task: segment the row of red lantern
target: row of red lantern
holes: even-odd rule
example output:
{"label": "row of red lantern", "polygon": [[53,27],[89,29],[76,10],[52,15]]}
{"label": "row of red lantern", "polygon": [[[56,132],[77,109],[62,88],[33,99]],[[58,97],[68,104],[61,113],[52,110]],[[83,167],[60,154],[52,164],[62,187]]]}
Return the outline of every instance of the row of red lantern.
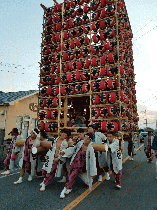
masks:
{"label": "row of red lantern", "polygon": [[[64,10],[69,11],[70,16],[72,16],[72,14],[76,12],[78,16],[79,15],[83,12],[78,9],[75,12],[74,8],[79,5],[83,5],[83,3],[85,3],[83,8],[82,8],[84,13],[87,13],[90,9],[94,11],[98,9],[99,7],[97,6],[100,6],[102,8],[106,7],[106,8],[104,9],[108,12],[112,11],[111,10],[109,7],[108,9],[107,6],[109,6],[111,7],[114,2],[114,0],[107,0],[93,1],[92,0],[90,8],[88,4],[90,1],[90,0],[71,0],[69,1],[65,1],[64,4]],[[56,14],[57,16],[57,14],[62,12],[62,4],[58,4],[54,6],[49,8],[44,11],[46,16],[47,17]],[[117,5],[118,7],[117,11],[120,11],[121,8],[123,12],[124,10],[124,4],[121,0]],[[73,17],[75,17],[74,15]]]}
{"label": "row of red lantern", "polygon": [[[98,81],[91,82],[91,90],[97,92],[101,90],[107,90],[116,89],[118,86],[118,78],[114,83],[114,80],[110,79],[107,81],[102,81],[98,82]],[[84,83],[83,85],[79,84],[77,84],[74,86],[70,85],[62,86],[61,88],[61,92],[63,95],[70,94],[78,93],[83,92],[88,92],[90,88],[90,87],[89,83]],[[58,95],[59,93],[59,87],[53,86],[55,87],[51,87],[51,86],[49,87],[43,87],[40,91],[40,95],[43,96]],[[131,90],[129,93],[129,98],[133,97],[132,96]],[[125,84],[124,82],[121,86],[122,90],[124,88]]]}
{"label": "row of red lantern", "polygon": [[[118,122],[111,122],[104,121],[100,122],[94,122],[93,124],[95,128],[99,128],[103,131],[111,131],[115,132],[119,130],[120,130],[120,124],[119,120]],[[56,123],[44,123],[42,120],[39,125],[40,132],[44,130],[48,132],[53,132],[57,131],[58,127],[58,124]],[[136,130],[137,128],[135,124],[133,123],[126,122],[122,121],[121,125],[122,131]]]}
{"label": "row of red lantern", "polygon": [[[114,46],[118,43],[112,40],[113,41],[108,41],[99,45],[91,45],[89,51],[89,48],[85,47],[82,48],[82,54],[85,54],[84,50],[85,51],[91,52],[94,55],[101,53],[107,52],[105,51],[107,50],[112,51],[114,47]],[[75,47],[79,48],[83,45],[87,46],[89,43],[89,38],[87,37],[82,37],[84,38],[80,38],[73,40],[72,40],[69,42],[64,42],[62,45],[63,52],[64,51],[68,51],[70,49],[74,49]],[[52,53],[57,51],[61,51],[61,44],[57,43],[59,44],[53,44],[45,45],[42,49],[42,54],[44,55],[48,55]],[[128,53],[128,49],[126,48],[123,54]]]}
{"label": "row of red lantern", "polygon": [[[62,74],[60,78],[58,75],[52,76],[47,76],[49,75],[40,78],[40,83],[44,85],[48,85],[53,84],[55,85],[60,83],[59,82],[65,83],[69,82],[78,81],[82,81],[80,80],[86,81],[90,79],[90,72],[86,71],[81,72],[77,71],[74,73]],[[112,76],[117,74],[118,72],[117,68],[110,67],[106,69],[108,70],[104,69],[106,68],[101,68],[100,71],[100,73],[98,69],[92,69],[91,72],[91,78],[94,79],[98,78],[99,77],[104,78],[106,76]],[[118,82],[116,79],[116,86],[118,86]],[[121,75],[123,70],[122,68]],[[125,87],[125,84],[124,85]]]}
{"label": "row of red lantern", "polygon": [[[104,32],[100,32],[100,36],[98,33],[93,34],[92,37],[92,42],[97,43],[100,41],[104,41],[108,38],[110,39],[114,37],[116,33],[115,29],[111,28],[107,29],[105,29]],[[63,41],[65,41],[69,39],[70,37],[70,39],[78,37],[81,35],[81,31],[79,34],[79,31],[75,29],[70,29],[72,30],[63,32]],[[55,35],[51,35],[51,43],[54,42],[54,43],[59,42],[61,42],[61,35],[62,34],[58,33]],[[49,26],[50,27],[46,27],[44,33],[46,35],[50,34],[49,35],[53,33],[53,28]],[[85,33],[90,32],[87,30],[91,27],[84,25],[83,28],[83,32]]]}
{"label": "row of red lantern", "polygon": [[[101,129],[102,131],[106,131],[110,130],[114,132],[116,132],[116,131],[120,130],[120,124],[119,120],[118,122],[112,122],[102,121],[101,124]],[[133,123],[126,122],[122,121],[121,125],[122,131],[136,130],[134,129],[136,129],[136,125]]]}
{"label": "row of red lantern", "polygon": [[57,110],[53,110],[49,111],[51,110],[45,110],[47,111],[43,110],[45,111],[40,111],[38,114],[39,119],[42,120],[45,118],[48,119],[56,119],[58,115],[58,114]]}
{"label": "row of red lantern", "polygon": [[[92,116],[97,118],[100,117],[115,116],[119,116],[120,112],[119,114],[119,107],[111,106],[107,108],[93,108],[92,111]],[[124,118],[126,116],[129,118],[127,119],[131,119],[135,120],[136,119],[136,115],[128,110],[126,110],[122,105],[121,108],[121,114]]]}
{"label": "row of red lantern", "polygon": [[[79,35],[84,33],[86,34],[87,32],[87,28],[85,27],[89,27],[90,30],[90,25],[86,25],[88,22],[89,24],[89,18],[86,14],[82,19],[82,27],[80,27],[78,26],[77,21],[78,19],[80,22],[80,18],[76,18],[76,21],[72,20],[62,23],[64,24],[59,23],[50,25],[46,25],[43,30],[43,32],[45,35],[50,34],[57,33],[55,32],[60,32],[61,30],[68,31],[69,29],[69,37],[76,35]],[[91,28],[94,32],[97,32],[98,29],[104,30],[105,29],[109,29],[114,26],[115,26],[116,19],[114,18],[109,18],[105,20],[102,20],[95,22],[92,23]],[[75,29],[77,30],[75,30],[71,28],[77,27],[79,27]],[[73,30],[75,31],[72,31]],[[71,31],[73,32],[70,32]]]}
{"label": "row of red lantern", "polygon": [[[106,93],[104,93],[100,95],[92,95],[92,104],[96,104],[95,105],[102,103],[108,103],[106,102],[113,103],[117,101],[115,100],[119,97],[118,93],[116,94],[117,93],[112,93],[112,92],[108,94]],[[127,95],[125,95],[121,90],[120,95],[120,100],[123,101],[124,101],[124,103],[128,104],[128,108],[132,109],[131,108],[133,107],[133,103],[135,104],[137,103],[136,99],[130,100],[129,99]],[[130,95],[132,94],[130,91]]]}
{"label": "row of red lantern", "polygon": [[[67,13],[64,12],[64,17],[66,20],[69,13],[69,17],[71,17],[73,18],[77,16],[81,16],[84,12],[85,14],[87,13],[91,10],[96,11],[94,10],[99,10],[100,8],[105,9],[105,14],[106,12],[107,16],[109,15],[113,15],[114,13],[115,8],[114,5],[110,5],[114,3],[114,1],[111,2],[111,1],[104,0],[96,1],[97,2],[93,1],[91,2],[91,6],[90,6],[86,4],[90,2],[90,0],[87,0],[83,1],[83,0],[79,2],[76,0],[71,0],[73,1],[68,1],[64,2],[64,11],[67,11]],[[56,16],[55,23],[59,19],[57,15],[62,13],[62,8],[61,4],[58,4],[58,7],[56,6],[49,8],[46,11],[45,9],[45,13],[46,17],[55,16]],[[117,6],[117,11],[118,13],[122,12],[119,10],[124,10],[124,6],[122,2],[119,2]],[[80,5],[76,10],[73,9],[77,6]],[[81,7],[81,5],[85,2],[84,6]],[[49,24],[53,21],[50,22],[49,20],[48,24]],[[46,18],[46,22],[48,21]],[[81,2],[83,3],[80,3]],[[101,7],[98,7],[99,6]]]}
{"label": "row of red lantern", "polygon": [[39,106],[43,108],[46,107],[57,107],[59,104],[59,99],[57,98],[52,98],[54,99],[50,98],[48,99],[40,99],[39,104]]}
{"label": "row of red lantern", "polygon": [[56,132],[58,129],[58,124],[56,123],[44,123],[42,120],[39,124],[39,128],[41,132],[42,131],[44,130],[48,132]]}
{"label": "row of red lantern", "polygon": [[[91,58],[91,66],[94,67],[98,67],[99,65],[104,66],[108,63],[111,64],[117,63],[118,59],[117,55],[113,53],[108,53],[107,56],[101,56],[100,58],[94,57]],[[82,54],[86,52],[85,51],[78,49],[77,50],[68,52],[69,53],[64,52],[62,55],[62,62],[66,62],[72,60],[76,58],[77,59],[81,58],[86,57],[88,56],[88,52],[87,54]],[[61,62],[60,61],[60,55],[58,52],[58,54],[42,57],[41,62],[43,65],[47,65],[57,63]],[[121,53],[119,53],[119,61],[122,61],[123,59],[123,54]]]}
{"label": "row of red lantern", "polygon": [[[50,77],[52,76],[41,77],[40,79],[40,83],[43,85],[56,85],[60,83],[60,82],[65,83],[65,84],[69,82],[71,83],[75,82],[79,82],[89,80],[90,74],[86,71],[82,72],[78,72],[66,74],[62,74],[62,76],[60,77],[56,75],[57,76]],[[97,83],[93,82],[96,86],[102,90],[105,90],[106,88],[113,89],[119,86],[118,79],[112,80],[114,79],[106,79],[106,81],[97,81]],[[99,71],[95,69],[94,68],[91,72],[91,79],[97,79],[99,76]],[[120,84],[122,89],[125,87],[126,83],[126,81],[121,78],[120,80]],[[102,78],[106,75],[102,74],[102,70],[101,69],[100,76]],[[127,82],[131,81],[128,78]],[[111,74],[107,76],[110,76],[115,74]]]}

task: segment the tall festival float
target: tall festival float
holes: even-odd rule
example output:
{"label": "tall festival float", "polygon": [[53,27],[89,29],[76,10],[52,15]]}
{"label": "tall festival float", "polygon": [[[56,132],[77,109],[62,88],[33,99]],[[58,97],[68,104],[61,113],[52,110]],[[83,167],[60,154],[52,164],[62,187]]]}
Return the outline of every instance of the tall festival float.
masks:
{"label": "tall festival float", "polygon": [[61,4],[54,0],[54,6],[47,8],[41,4],[44,11],[43,20],[43,28],[41,50],[39,93],[38,116],[38,124],[41,131],[44,130],[50,135],[59,134],[61,127],[67,128],[68,114],[69,107],[68,101],[69,97],[74,99],[89,96],[89,122],[94,125],[96,129],[105,133],[108,131],[118,132],[124,147],[123,135],[137,132],[138,124],[137,103],[135,85],[135,78],[133,60],[132,40],[133,36],[124,0],[72,0],[70,1],[65,1]]}

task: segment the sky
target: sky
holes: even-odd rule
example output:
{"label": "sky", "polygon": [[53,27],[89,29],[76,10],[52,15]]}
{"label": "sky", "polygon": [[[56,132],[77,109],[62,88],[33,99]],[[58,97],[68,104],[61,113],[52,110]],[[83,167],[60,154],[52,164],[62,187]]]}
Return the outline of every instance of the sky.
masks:
{"label": "sky", "polygon": [[[43,10],[40,6],[40,3],[44,4],[47,8],[54,5],[53,1],[43,0],[0,0],[1,7],[0,8],[0,82],[0,91],[6,92],[21,91],[33,89],[38,89],[40,67],[39,66],[41,49],[40,47],[42,39],[41,38],[43,18]],[[135,79],[137,83],[136,87],[138,104],[142,105],[149,110],[157,111],[157,87],[156,83],[157,75],[157,67],[156,63],[157,57],[156,53],[157,45],[156,37],[157,37],[157,0],[125,0],[125,2],[128,13],[133,34],[133,51],[134,57]]]}

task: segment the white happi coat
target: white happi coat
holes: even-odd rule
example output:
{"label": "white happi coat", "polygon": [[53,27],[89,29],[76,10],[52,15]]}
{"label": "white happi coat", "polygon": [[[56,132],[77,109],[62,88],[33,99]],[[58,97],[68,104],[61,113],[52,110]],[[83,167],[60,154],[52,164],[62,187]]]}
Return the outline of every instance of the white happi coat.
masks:
{"label": "white happi coat", "polygon": [[[53,163],[56,150],[56,143],[59,138],[58,136],[54,141],[51,147],[47,153],[46,155],[47,157],[46,161],[43,166],[43,169],[47,171],[48,174],[49,172],[50,174]],[[65,138],[62,142],[61,146],[59,150],[58,156],[59,160],[62,160],[57,162],[59,163],[58,164],[56,174],[55,176],[58,177],[62,176],[61,175],[62,166],[63,164],[66,160],[66,158],[62,157],[60,154],[60,152],[67,148],[68,147],[68,143],[66,139]],[[62,161],[62,163],[60,162]]]}
{"label": "white happi coat", "polygon": [[132,143],[133,143],[132,147],[132,151],[133,155],[136,155],[136,151],[135,142],[137,139],[137,134],[134,134],[132,138]]}
{"label": "white happi coat", "polygon": [[[34,160],[32,156],[32,153],[30,153],[30,157],[31,167],[31,176],[34,176],[35,172],[36,162],[38,160]],[[25,144],[23,148],[23,149],[19,163],[19,165],[22,169],[23,165],[23,161],[25,148]],[[36,138],[32,146],[33,147],[39,147],[40,145],[40,139]]]}
{"label": "white happi coat", "polygon": [[[91,144],[93,143],[91,142],[88,146],[86,152],[86,173],[80,173],[79,176],[89,187],[89,189],[91,189],[93,180],[91,176],[93,176],[97,175],[96,160],[94,150]],[[70,147],[63,151],[66,153],[62,156],[65,157],[70,158],[72,156],[70,164],[70,166],[79,151],[81,148],[84,142],[84,140],[82,140]]]}
{"label": "white happi coat", "polygon": [[[146,154],[148,143],[148,137],[147,135],[144,139],[144,151]],[[154,136],[151,136],[151,147],[153,142]],[[154,150],[152,149],[151,148],[151,153],[154,154]]]}
{"label": "white happi coat", "polygon": [[[98,159],[100,169],[101,168],[105,168],[103,167],[107,166],[107,153],[105,152],[98,152]],[[107,140],[107,138],[103,133],[99,132],[95,132],[95,142],[93,143],[99,143],[100,144],[105,143],[103,142]]]}
{"label": "white happi coat", "polygon": [[[17,139],[21,139],[21,137],[19,134],[14,142],[12,150],[11,157],[16,151],[16,153],[21,151],[21,147],[20,147],[16,145],[16,141]],[[12,170],[14,168],[15,162],[18,158],[17,154],[16,156],[15,154],[15,160],[12,161],[10,158],[10,162],[9,169]],[[13,136],[12,139],[11,144],[9,145],[11,145],[15,136]]]}
{"label": "white happi coat", "polygon": [[108,150],[107,155],[107,159],[108,165],[110,168],[110,154],[112,158],[113,169],[116,174],[118,174],[119,170],[123,169],[122,168],[122,157],[121,150],[119,148],[119,140],[117,139],[113,139],[113,143],[112,141],[111,145],[107,139],[107,144],[108,148],[112,149],[111,150],[111,154]]}

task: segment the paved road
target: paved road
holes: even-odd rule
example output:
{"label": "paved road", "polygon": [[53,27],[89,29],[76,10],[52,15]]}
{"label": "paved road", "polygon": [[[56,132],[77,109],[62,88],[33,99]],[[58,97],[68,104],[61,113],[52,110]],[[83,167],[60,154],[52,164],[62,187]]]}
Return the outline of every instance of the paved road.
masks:
{"label": "paved road", "polygon": [[[127,160],[123,165],[122,188],[121,190],[116,189],[115,186],[113,175],[111,175],[111,181],[104,181],[83,200],[76,206],[72,209],[79,210],[85,210],[89,209],[94,210],[137,210],[157,210],[157,181],[155,178],[155,160],[151,163],[146,162],[135,169],[132,169],[134,166],[145,160],[145,156],[142,146],[142,151],[138,151],[134,161]],[[0,191],[1,195],[0,204],[0,210],[39,210],[43,209],[48,210],[59,210],[63,209],[79,196],[85,191],[87,190],[87,186],[78,178],[76,182],[73,187],[71,194],[67,195],[65,199],[61,200],[59,197],[60,193],[65,184],[56,182],[57,178],[54,179],[51,184],[47,187],[45,192],[40,192],[39,189],[40,189],[39,185],[43,179],[35,179],[31,182],[27,182],[28,175],[24,175],[24,182],[19,185],[13,185],[13,182],[19,178],[18,169],[14,175],[9,176],[5,177],[0,176]],[[127,155],[127,143],[125,143],[124,157],[128,156]],[[95,182],[97,181],[95,178]]]}

